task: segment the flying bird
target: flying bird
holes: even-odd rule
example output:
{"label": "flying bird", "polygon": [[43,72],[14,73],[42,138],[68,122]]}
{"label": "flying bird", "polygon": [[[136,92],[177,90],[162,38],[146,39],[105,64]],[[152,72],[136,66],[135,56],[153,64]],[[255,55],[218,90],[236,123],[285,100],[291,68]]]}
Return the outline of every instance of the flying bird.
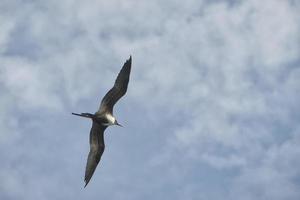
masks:
{"label": "flying bird", "polygon": [[90,140],[89,138],[90,146],[90,150],[87,161],[85,173],[85,187],[86,187],[94,173],[97,166],[100,160],[105,148],[104,137],[104,132],[107,127],[112,125],[116,125],[121,126],[113,115],[113,108],[116,102],[126,93],[128,85],[130,75],[131,67],[131,57],[125,62],[116,79],[114,85],[106,94],[103,98],[100,105],[98,111],[93,114],[89,113],[80,113],[82,114],[74,113],[71,114],[82,117],[89,118],[92,120],[92,127],[90,131]]}

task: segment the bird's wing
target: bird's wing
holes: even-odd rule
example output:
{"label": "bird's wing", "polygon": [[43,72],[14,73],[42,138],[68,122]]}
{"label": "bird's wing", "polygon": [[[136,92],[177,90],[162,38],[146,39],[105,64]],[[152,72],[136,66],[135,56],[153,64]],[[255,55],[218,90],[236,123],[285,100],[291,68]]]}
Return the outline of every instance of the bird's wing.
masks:
{"label": "bird's wing", "polygon": [[100,160],[105,148],[104,139],[104,130],[107,128],[95,122],[93,122],[92,127],[90,133],[90,151],[88,156],[86,168],[85,173],[85,187],[89,182]]}
{"label": "bird's wing", "polygon": [[108,112],[112,113],[113,111],[113,107],[118,100],[126,93],[130,75],[131,67],[131,55],[130,58],[125,62],[116,79],[115,82],[114,86],[111,88],[103,98],[101,102],[100,107],[98,112],[100,113],[108,111]]}

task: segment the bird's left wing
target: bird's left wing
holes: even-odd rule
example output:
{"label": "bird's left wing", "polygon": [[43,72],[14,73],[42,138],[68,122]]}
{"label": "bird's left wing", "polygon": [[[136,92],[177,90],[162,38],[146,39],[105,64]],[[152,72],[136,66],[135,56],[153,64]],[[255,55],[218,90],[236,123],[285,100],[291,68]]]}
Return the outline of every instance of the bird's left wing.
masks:
{"label": "bird's left wing", "polygon": [[85,187],[89,182],[100,160],[105,148],[104,139],[104,130],[107,128],[95,122],[93,122],[92,127],[90,133],[90,150],[87,161],[85,175]]}
{"label": "bird's left wing", "polygon": [[126,93],[130,75],[131,67],[131,55],[130,58],[125,62],[116,79],[115,82],[114,86],[111,88],[103,98],[101,102],[100,107],[98,112],[100,113],[105,111],[109,111],[111,114],[113,111],[113,107],[116,102]]}

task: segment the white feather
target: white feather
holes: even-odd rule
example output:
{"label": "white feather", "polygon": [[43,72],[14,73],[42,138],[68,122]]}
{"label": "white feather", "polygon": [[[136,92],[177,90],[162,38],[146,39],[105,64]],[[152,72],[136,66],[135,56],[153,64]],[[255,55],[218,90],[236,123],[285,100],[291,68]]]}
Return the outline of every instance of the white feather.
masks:
{"label": "white feather", "polygon": [[110,114],[106,114],[106,117],[109,123],[107,124],[109,125],[113,125],[114,124],[116,120],[115,117],[114,117]]}

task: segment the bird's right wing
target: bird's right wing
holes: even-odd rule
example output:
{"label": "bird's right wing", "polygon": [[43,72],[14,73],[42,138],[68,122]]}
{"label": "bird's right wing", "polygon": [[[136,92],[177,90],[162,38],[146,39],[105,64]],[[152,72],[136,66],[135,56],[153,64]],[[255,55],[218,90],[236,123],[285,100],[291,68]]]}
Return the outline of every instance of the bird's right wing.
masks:
{"label": "bird's right wing", "polygon": [[104,131],[106,128],[105,126],[101,126],[101,125],[95,122],[93,122],[92,127],[90,133],[90,150],[87,161],[85,175],[85,187],[86,187],[90,180],[100,160],[105,148],[104,139]]}
{"label": "bird's right wing", "polygon": [[116,102],[126,93],[128,85],[130,75],[131,67],[131,55],[130,58],[125,62],[116,79],[115,82],[114,86],[111,88],[103,98],[98,112],[100,113],[103,112],[107,111],[111,113],[113,112],[113,107]]}

